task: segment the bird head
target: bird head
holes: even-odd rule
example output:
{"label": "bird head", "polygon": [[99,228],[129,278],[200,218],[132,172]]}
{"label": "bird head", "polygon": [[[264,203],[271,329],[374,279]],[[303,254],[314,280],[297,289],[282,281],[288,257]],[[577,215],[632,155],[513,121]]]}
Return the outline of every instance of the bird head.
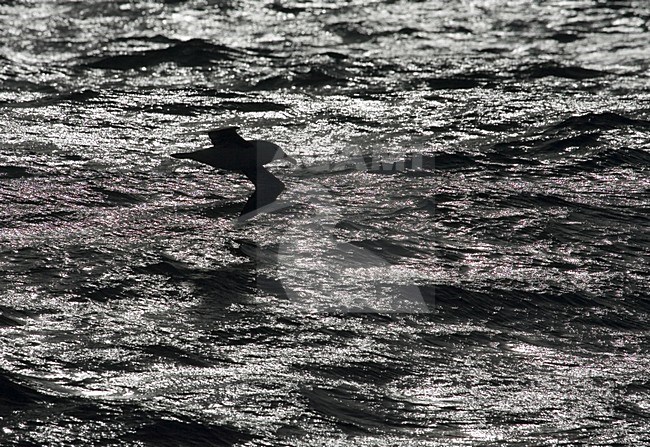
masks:
{"label": "bird head", "polygon": [[294,158],[285,153],[279,146],[274,143],[267,141],[262,140],[258,140],[254,142],[256,144],[258,160],[262,161],[262,165],[268,163],[272,161],[281,160],[286,160],[294,164],[298,163]]}

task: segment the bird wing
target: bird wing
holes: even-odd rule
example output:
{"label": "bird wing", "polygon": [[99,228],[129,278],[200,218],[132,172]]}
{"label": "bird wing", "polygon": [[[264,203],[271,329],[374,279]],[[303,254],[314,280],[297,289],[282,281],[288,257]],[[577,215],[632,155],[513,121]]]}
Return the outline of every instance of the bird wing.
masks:
{"label": "bird wing", "polygon": [[229,147],[246,147],[252,144],[243,138],[236,132],[239,127],[233,126],[208,131],[208,135],[213,144],[216,148]]}
{"label": "bird wing", "polygon": [[261,166],[256,166],[241,170],[247,178],[252,181],[255,186],[255,191],[250,197],[240,215],[245,215],[274,202],[284,189],[285,185],[265,168]]}

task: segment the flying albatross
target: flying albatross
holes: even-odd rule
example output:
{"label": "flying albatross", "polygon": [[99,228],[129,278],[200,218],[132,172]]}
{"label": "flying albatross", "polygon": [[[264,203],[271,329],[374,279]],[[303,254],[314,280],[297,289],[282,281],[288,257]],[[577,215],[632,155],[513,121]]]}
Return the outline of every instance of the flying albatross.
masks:
{"label": "flying albatross", "polygon": [[272,142],[261,140],[246,140],[237,133],[238,127],[227,127],[209,131],[208,135],[214,146],[192,152],[171,154],[172,157],[180,159],[189,159],[210,165],[214,168],[241,172],[255,185],[255,191],[249,198],[240,214],[240,220],[257,215],[261,208],[273,203],[285,188],[284,184],[263,166],[275,160],[285,159],[294,163],[294,159],[283,152],[281,148]]}

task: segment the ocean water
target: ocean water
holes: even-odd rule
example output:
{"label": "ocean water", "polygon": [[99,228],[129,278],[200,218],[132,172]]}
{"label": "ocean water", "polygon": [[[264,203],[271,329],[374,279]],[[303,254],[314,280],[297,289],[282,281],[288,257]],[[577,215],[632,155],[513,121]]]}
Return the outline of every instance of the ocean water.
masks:
{"label": "ocean water", "polygon": [[[289,1],[211,0],[53,1],[9,0],[0,3],[0,446],[575,446],[650,445],[650,293],[650,8],[645,0],[461,0]],[[278,162],[268,168],[287,185],[278,209],[241,222],[237,218],[253,187],[244,177],[168,156],[208,145],[206,129],[239,125],[242,137],[272,140],[299,161],[294,165]]]}

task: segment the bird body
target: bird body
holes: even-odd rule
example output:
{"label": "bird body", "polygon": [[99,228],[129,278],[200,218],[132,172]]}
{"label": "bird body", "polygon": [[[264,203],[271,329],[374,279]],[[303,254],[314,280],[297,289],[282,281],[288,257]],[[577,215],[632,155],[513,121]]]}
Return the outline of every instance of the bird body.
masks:
{"label": "bird body", "polygon": [[198,150],[193,152],[172,154],[172,157],[183,159],[190,159],[204,163],[218,169],[235,170],[240,170],[256,166],[262,166],[271,162],[277,159],[284,158],[284,154],[278,146],[270,142],[262,140],[251,140],[237,146],[225,147],[211,147]]}
{"label": "bird body", "polygon": [[237,132],[238,127],[227,127],[210,131],[208,135],[213,143],[212,147],[191,152],[170,154],[172,157],[180,159],[189,159],[210,165],[214,168],[242,172],[255,186],[256,190],[250,198],[242,211],[242,215],[249,213],[274,201],[284,189],[285,185],[263,166],[275,160],[286,159],[295,162],[292,158],[283,152],[281,148],[272,142],[261,140],[244,140]]}

